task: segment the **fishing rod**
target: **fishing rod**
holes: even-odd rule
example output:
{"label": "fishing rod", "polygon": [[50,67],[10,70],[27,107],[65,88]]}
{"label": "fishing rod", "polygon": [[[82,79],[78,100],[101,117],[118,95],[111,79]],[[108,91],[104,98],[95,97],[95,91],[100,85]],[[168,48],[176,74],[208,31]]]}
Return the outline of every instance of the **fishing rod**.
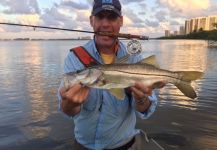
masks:
{"label": "fishing rod", "polygon": [[11,23],[6,23],[0,22],[0,24],[5,25],[17,26],[28,27],[33,27],[34,29],[37,28],[49,29],[58,30],[66,31],[77,32],[90,33],[99,35],[104,36],[117,37],[129,39],[135,39],[144,40],[148,40],[149,38],[148,36],[136,35],[129,34],[119,33],[118,34],[110,32],[106,32],[98,31],[100,32],[87,31],[83,30],[69,29],[64,28],[52,27],[45,26],[29,25],[25,24]]}

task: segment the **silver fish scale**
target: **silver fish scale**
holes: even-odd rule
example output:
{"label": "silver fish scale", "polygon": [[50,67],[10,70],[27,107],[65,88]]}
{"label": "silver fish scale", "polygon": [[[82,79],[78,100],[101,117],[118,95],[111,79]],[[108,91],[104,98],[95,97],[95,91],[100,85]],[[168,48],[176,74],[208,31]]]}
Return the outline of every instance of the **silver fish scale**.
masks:
{"label": "silver fish scale", "polygon": [[148,75],[163,76],[177,79],[181,79],[181,77],[177,73],[170,71],[157,68],[151,65],[145,64],[130,64],[132,65],[124,64],[117,64],[115,65],[104,65],[99,67],[100,70],[107,71],[116,71],[125,73],[134,74]]}

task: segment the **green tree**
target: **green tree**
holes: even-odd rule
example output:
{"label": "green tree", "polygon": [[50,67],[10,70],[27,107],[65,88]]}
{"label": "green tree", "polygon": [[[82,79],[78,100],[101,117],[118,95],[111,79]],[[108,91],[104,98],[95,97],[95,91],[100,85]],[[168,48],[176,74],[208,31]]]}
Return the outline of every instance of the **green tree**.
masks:
{"label": "green tree", "polygon": [[210,32],[207,38],[208,40],[217,41],[217,30],[214,30]]}
{"label": "green tree", "polygon": [[202,27],[199,29],[199,33],[200,32],[204,31]]}
{"label": "green tree", "polygon": [[213,23],[213,25],[212,23],[213,27],[217,29],[217,23]]}

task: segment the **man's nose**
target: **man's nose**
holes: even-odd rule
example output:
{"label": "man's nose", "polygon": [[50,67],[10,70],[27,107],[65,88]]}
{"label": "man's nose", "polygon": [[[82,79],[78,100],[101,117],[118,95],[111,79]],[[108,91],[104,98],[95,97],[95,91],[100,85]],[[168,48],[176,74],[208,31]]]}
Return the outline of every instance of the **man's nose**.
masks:
{"label": "man's nose", "polygon": [[102,24],[102,26],[109,26],[110,24],[110,22],[106,17],[101,20]]}

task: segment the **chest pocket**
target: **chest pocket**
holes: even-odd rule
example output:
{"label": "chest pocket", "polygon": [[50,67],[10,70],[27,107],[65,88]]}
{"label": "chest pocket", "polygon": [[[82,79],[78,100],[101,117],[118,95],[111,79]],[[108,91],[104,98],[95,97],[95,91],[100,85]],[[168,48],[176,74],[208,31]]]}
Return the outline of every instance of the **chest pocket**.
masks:
{"label": "chest pocket", "polygon": [[103,92],[103,97],[104,109],[108,115],[112,116],[116,118],[125,116],[131,106],[130,103],[130,101],[127,95],[126,96],[124,100],[117,100],[113,95],[108,92]]}
{"label": "chest pocket", "polygon": [[99,90],[91,88],[87,99],[85,103],[83,105],[83,111],[90,113],[90,112],[95,110],[98,104],[98,100],[97,100],[100,95],[99,92],[100,94]]}
{"label": "chest pocket", "polygon": [[124,100],[116,100],[115,103],[116,108],[118,115],[119,116],[123,116],[121,117],[125,116],[128,111],[129,111],[130,107],[130,102],[128,97],[126,96]]}

